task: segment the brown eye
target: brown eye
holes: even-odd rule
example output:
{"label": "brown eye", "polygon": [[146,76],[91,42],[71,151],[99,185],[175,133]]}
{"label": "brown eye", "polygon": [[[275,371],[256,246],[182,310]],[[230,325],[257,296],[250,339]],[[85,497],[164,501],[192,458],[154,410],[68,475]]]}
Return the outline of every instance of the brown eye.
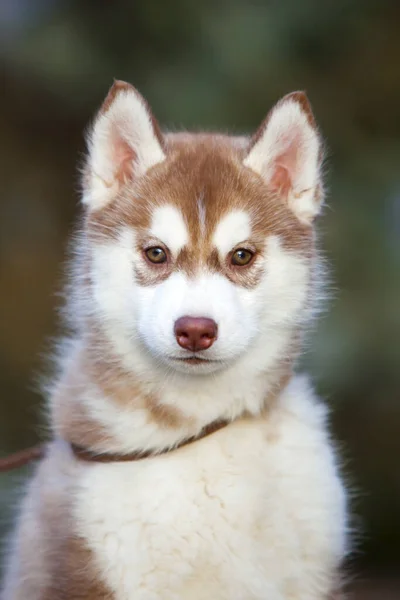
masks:
{"label": "brown eye", "polygon": [[146,249],[145,254],[147,258],[151,263],[158,264],[165,263],[167,259],[167,256],[165,251],[160,247],[151,247],[151,248]]}
{"label": "brown eye", "polygon": [[246,249],[244,249],[240,248],[235,251],[232,256],[231,261],[233,265],[238,266],[245,266],[249,265],[252,260],[254,256],[254,253]]}

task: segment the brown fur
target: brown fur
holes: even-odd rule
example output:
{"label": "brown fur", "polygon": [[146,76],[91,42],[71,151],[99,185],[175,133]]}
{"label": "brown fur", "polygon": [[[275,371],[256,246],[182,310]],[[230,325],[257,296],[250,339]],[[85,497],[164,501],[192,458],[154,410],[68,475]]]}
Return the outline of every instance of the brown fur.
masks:
{"label": "brown fur", "polygon": [[18,564],[8,584],[11,588],[16,585],[17,592],[11,596],[15,600],[112,600],[113,596],[102,581],[101,574],[96,566],[91,552],[76,530],[76,523],[73,522],[71,513],[74,490],[74,484],[80,468],[85,468],[65,455],[65,448],[60,448],[54,444],[49,447],[48,455],[39,466],[36,478],[32,481],[16,535],[19,548]]}
{"label": "brown fur", "polygon": [[83,540],[77,535],[65,530],[66,515],[57,515],[57,522],[53,523],[51,534],[58,537],[58,542],[55,554],[49,553],[49,567],[52,574],[51,579],[44,594],[41,596],[41,600],[113,600],[114,596],[106,587],[99,572],[95,567],[92,553]]}
{"label": "brown fur", "polygon": [[81,393],[85,390],[81,388],[79,396],[77,393],[77,389],[63,381],[59,385],[54,394],[52,408],[52,416],[53,426],[56,434],[62,438],[74,443],[82,443],[93,450],[102,451],[113,448],[115,444],[115,441],[108,431],[90,415],[82,401]]}
{"label": "brown fur", "polygon": [[[256,285],[262,273],[261,260],[255,260],[253,265],[248,268],[234,267],[218,254],[212,244],[212,237],[218,223],[225,214],[234,209],[242,209],[249,212],[252,222],[252,243],[260,258],[265,250],[265,239],[272,235],[278,236],[286,249],[309,256],[312,250],[312,228],[301,223],[283,202],[276,195],[269,193],[262,178],[242,165],[244,150],[235,140],[226,136],[177,134],[167,136],[167,160],[151,169],[146,177],[137,183],[130,182],[121,191],[117,198],[104,208],[89,215],[86,222],[90,238],[95,242],[106,237],[115,238],[122,224],[133,226],[138,233],[138,250],[141,251],[149,238],[148,230],[151,223],[151,214],[157,205],[172,204],[180,210],[189,230],[190,242],[181,252],[175,262],[171,260],[161,265],[150,265],[144,260],[136,269],[136,276],[140,285],[152,285],[165,279],[175,269],[179,269],[192,276],[204,265],[224,274],[237,284],[249,287]],[[198,199],[204,203],[206,218],[206,232],[202,234],[198,210]]]}
{"label": "brown fur", "polygon": [[110,398],[123,407],[144,408],[148,410],[150,420],[163,427],[182,428],[193,424],[192,420],[182,413],[175,407],[163,405],[155,395],[150,393],[144,389],[143,385],[135,375],[124,370],[117,358],[113,354],[101,332],[92,328],[91,335],[95,334],[95,339],[92,339],[84,353],[84,357],[80,357],[77,361],[76,368],[80,369],[91,381],[96,383],[106,397]]}
{"label": "brown fur", "polygon": [[[82,401],[90,386],[94,385],[98,387],[104,395],[121,406],[121,408],[146,409],[148,414],[148,422],[152,421],[160,427],[180,429],[192,431],[196,425],[193,420],[174,407],[162,404],[157,397],[145,391],[137,378],[133,374],[125,372],[117,361],[113,359],[112,354],[105,352],[107,345],[104,340],[103,352],[97,354],[90,351],[89,347],[77,353],[69,368],[63,375],[53,391],[52,400],[52,419],[56,434],[72,443],[84,446],[96,452],[112,452],[116,447],[116,442],[110,433],[90,414]],[[102,337],[99,332],[95,342],[97,347],[101,343]]]}

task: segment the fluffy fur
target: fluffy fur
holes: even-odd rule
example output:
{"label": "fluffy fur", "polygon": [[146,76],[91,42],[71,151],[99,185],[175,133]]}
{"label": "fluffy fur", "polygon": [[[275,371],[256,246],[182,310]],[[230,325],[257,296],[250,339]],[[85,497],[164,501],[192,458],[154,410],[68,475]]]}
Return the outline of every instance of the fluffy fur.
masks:
{"label": "fluffy fur", "polygon": [[[277,105],[252,139],[206,134],[162,134],[144,99],[129,84],[115,83],[94,124],[90,137],[83,196],[85,212],[72,275],[70,314],[72,329],[49,400],[54,439],[28,490],[12,544],[2,600],[59,600],[64,599],[167,600],[327,600],[337,589],[340,565],[346,551],[346,498],[327,431],[326,412],[304,377],[293,374],[292,367],[316,297],[319,264],[314,244],[313,220],[321,207],[320,141],[308,102],[302,93],[290,94]],[[182,316],[205,317],[216,322],[219,335],[210,348],[194,354],[177,344],[173,324]],[[99,454],[153,451],[154,457],[125,463],[86,463],[73,456],[69,443],[77,443]],[[222,418],[231,423],[216,433],[176,450],[180,442],[201,432],[203,427]],[[252,258],[247,266],[236,266],[232,260],[237,250],[249,251]],[[149,248],[161,248],[166,260],[157,264],[148,259]]]}

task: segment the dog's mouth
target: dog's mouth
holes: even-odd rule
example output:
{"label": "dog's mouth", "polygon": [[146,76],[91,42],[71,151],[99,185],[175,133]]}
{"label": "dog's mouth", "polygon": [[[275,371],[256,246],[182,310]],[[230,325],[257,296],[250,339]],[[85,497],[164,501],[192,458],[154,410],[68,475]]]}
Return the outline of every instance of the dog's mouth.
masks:
{"label": "dog's mouth", "polygon": [[204,358],[196,355],[190,355],[192,356],[184,357],[171,357],[172,360],[177,361],[190,365],[195,365],[211,363],[216,363],[220,362],[220,361],[213,359]]}
{"label": "dog's mouth", "polygon": [[217,358],[212,357],[209,358],[196,353],[188,353],[188,356],[178,356],[170,355],[165,357],[167,364],[175,370],[189,375],[192,374],[193,376],[198,375],[211,373],[223,369],[226,365],[225,361]]}

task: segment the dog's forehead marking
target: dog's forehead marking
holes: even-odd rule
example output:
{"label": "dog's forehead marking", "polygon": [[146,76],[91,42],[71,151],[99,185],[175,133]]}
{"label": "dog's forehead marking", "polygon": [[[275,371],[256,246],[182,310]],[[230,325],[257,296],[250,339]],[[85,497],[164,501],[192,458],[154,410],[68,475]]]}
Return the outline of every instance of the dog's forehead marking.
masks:
{"label": "dog's forehead marking", "polygon": [[201,235],[204,236],[206,229],[206,208],[204,202],[204,194],[202,194],[198,197],[197,202],[198,214],[200,230]]}
{"label": "dog's forehead marking", "polygon": [[169,204],[157,207],[154,211],[152,218],[150,229],[150,233],[161,241],[176,255],[189,241],[188,231],[182,214],[178,208]]}
{"label": "dog's forehead marking", "polygon": [[248,213],[242,210],[234,210],[223,216],[217,225],[213,237],[213,242],[220,254],[227,254],[235,245],[248,239],[251,234],[251,226],[250,217]]}

